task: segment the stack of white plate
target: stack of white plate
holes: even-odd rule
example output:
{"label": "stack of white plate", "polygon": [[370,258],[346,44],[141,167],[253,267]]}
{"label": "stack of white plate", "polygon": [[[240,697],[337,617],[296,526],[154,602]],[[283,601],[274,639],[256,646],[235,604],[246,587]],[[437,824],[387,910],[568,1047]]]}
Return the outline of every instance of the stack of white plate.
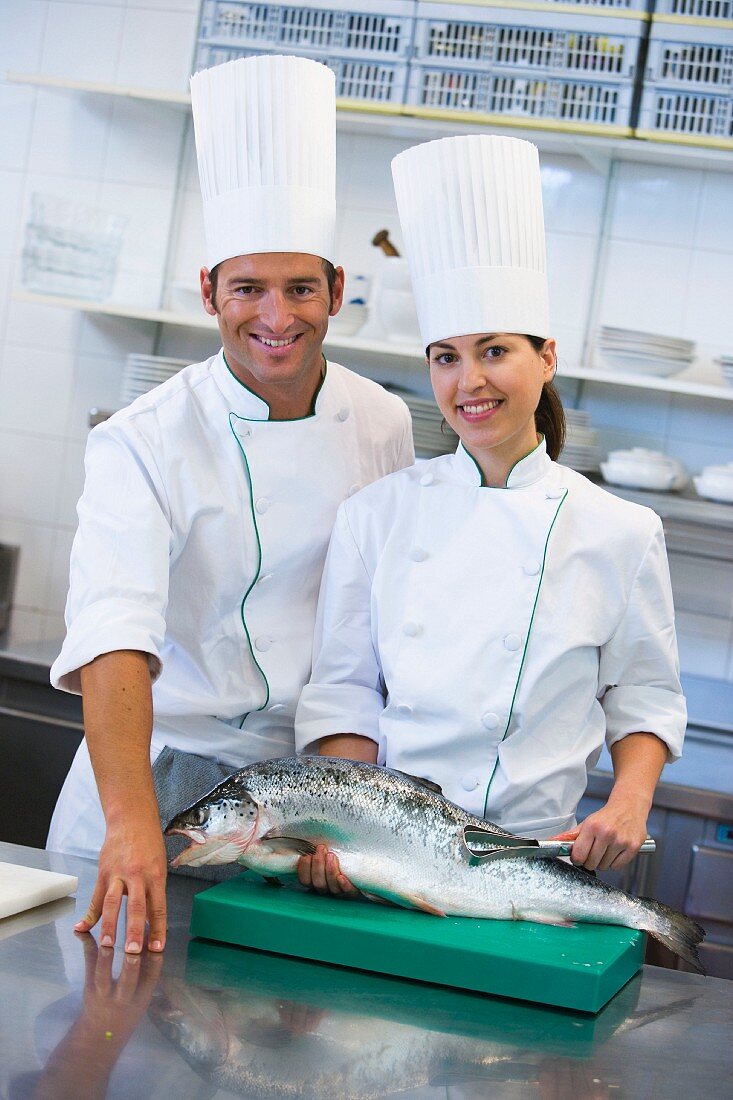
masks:
{"label": "stack of white plate", "polygon": [[458,437],[448,425],[443,423],[443,416],[434,401],[420,397],[409,391],[393,386],[387,386],[391,391],[396,393],[407,403],[412,419],[414,444],[417,457],[426,458],[454,452],[459,442]]}
{"label": "stack of white plate", "polygon": [[566,427],[566,441],[559,460],[564,465],[581,472],[593,472],[599,470],[600,452],[598,440],[598,433],[590,427],[590,416],[585,410],[565,409]]}
{"label": "stack of white plate", "polygon": [[695,345],[692,341],[671,337],[606,326],[602,326],[599,333],[597,345],[599,356],[604,366],[622,371],[647,375],[670,376],[676,374],[690,366],[693,361]]}
{"label": "stack of white plate", "polygon": [[723,378],[727,383],[729,385],[733,386],[733,354],[725,354],[719,356],[715,361],[720,367]]}
{"label": "stack of white plate", "polygon": [[129,404],[138,397],[161,384],[188,364],[188,360],[182,359],[132,353],[127,356],[121,387],[121,400],[124,405]]}

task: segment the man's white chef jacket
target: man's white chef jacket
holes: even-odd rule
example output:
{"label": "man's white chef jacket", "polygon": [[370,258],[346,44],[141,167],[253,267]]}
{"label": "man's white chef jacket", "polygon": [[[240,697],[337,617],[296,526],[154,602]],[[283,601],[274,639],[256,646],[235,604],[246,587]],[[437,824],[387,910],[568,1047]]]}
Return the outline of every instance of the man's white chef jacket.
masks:
{"label": "man's white chef jacket", "polygon": [[[80,692],[80,668],[104,652],[127,649],[150,653],[154,706],[153,757],[166,744],[238,767],[257,759],[292,754],[294,714],[299,691],[309,677],[318,586],[338,504],[366,484],[414,461],[408,407],[380,386],[330,362],[311,416],[293,421],[270,421],[268,405],[235,379],[221,352],[205,362],[190,366],[92,431],[87,448],[85,490],[78,506],[79,527],[72,550],[66,639],[51,672],[52,684],[67,691]],[[89,775],[88,759],[78,763]]]}
{"label": "man's white chef jacket", "polygon": [[366,735],[378,744],[378,763],[438,782],[447,798],[515,833],[543,838],[569,828],[604,740],[610,746],[631,732],[650,731],[667,743],[670,760],[680,755],[687,715],[680,686],[671,589],[661,522],[652,511],[609,494],[575,472],[549,460],[544,442],[512,468],[505,488],[485,488],[475,462],[465,449],[394,474],[346,501],[339,510],[322,583],[311,683],[303,690],[296,718],[297,750],[310,752],[319,738],[344,731]]}

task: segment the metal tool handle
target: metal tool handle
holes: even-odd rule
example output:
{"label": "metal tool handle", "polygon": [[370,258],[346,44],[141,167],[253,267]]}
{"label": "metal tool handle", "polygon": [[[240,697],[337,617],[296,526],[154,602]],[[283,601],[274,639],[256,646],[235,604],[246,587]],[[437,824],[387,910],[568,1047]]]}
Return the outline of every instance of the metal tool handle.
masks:
{"label": "metal tool handle", "polygon": [[[546,840],[538,842],[538,847],[542,850],[543,854],[550,856],[569,856],[572,848],[573,841],[558,841]],[[656,852],[656,844],[653,838],[647,837],[639,849],[639,854],[646,854]]]}

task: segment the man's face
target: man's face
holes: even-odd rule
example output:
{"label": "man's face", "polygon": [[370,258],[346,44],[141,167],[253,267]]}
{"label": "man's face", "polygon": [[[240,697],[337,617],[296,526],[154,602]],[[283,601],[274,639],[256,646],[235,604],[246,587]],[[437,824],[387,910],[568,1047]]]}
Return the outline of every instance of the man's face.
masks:
{"label": "man's face", "polygon": [[321,375],[322,349],[329,318],[340,310],[343,296],[343,270],[338,268],[332,296],[320,257],[298,253],[261,253],[227,259],[218,265],[216,293],[213,299],[210,272],[204,268],[201,272],[202,301],[208,314],[217,316],[227,363],[238,379],[269,404],[272,417],[306,416]]}

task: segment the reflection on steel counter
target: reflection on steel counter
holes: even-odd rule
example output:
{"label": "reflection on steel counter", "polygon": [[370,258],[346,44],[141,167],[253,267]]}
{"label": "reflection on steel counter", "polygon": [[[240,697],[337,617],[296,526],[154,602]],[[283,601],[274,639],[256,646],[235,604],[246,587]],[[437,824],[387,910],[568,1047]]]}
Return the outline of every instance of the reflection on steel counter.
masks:
{"label": "reflection on steel counter", "polygon": [[662,1008],[637,1013],[641,976],[634,977],[597,1016],[562,1011],[432,987],[197,941],[190,943],[186,980],[162,978],[149,1012],[156,1025],[207,1084],[245,1098],[294,1097],[310,1100],[374,1097],[431,1086],[472,1086],[476,1096],[485,1096],[487,1087],[513,1082],[539,1085],[549,1079],[562,1086],[556,1094],[583,1100],[597,1097],[603,1084],[593,1058],[610,1037],[668,1017],[690,1006],[694,998],[684,997]]}

